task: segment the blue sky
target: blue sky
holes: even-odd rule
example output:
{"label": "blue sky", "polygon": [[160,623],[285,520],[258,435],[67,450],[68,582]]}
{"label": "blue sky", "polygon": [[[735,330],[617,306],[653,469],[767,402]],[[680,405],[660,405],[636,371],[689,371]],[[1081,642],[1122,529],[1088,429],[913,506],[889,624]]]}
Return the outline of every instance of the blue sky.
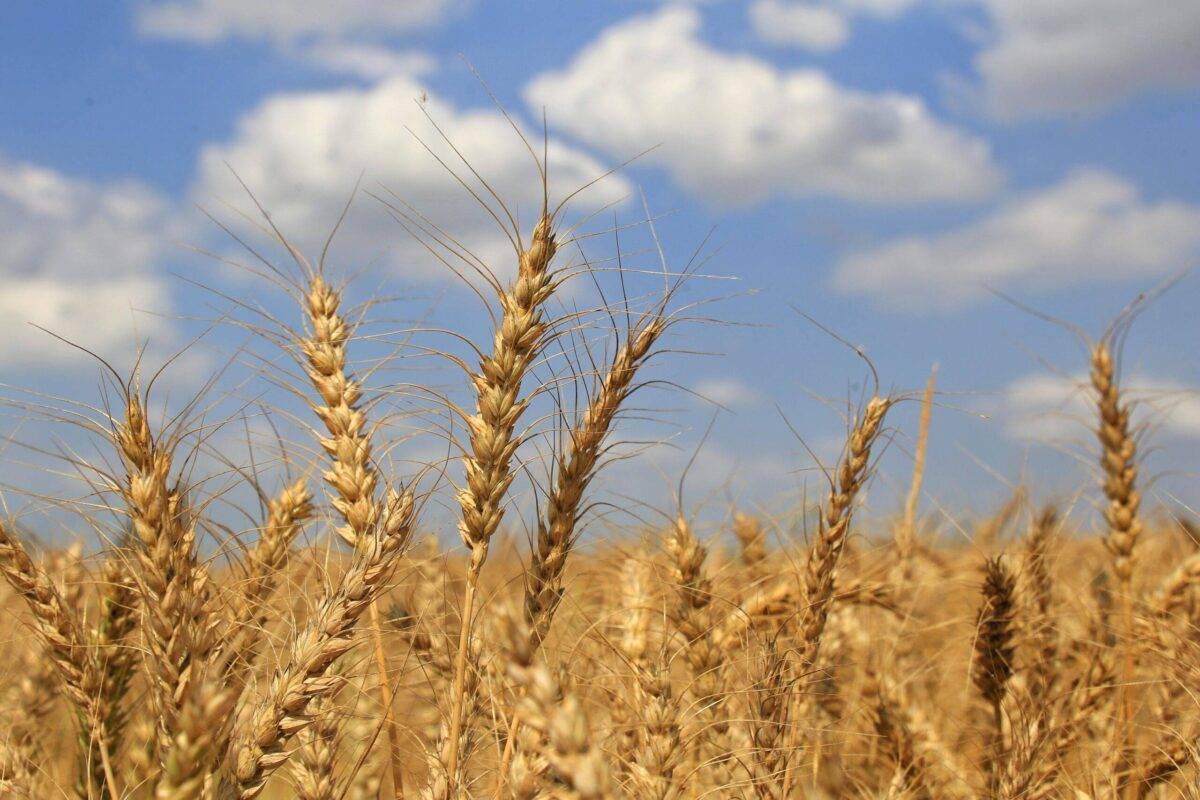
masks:
{"label": "blue sky", "polygon": [[[35,322],[106,354],[127,354],[148,339],[151,359],[171,352],[214,316],[213,299],[189,280],[243,296],[261,288],[184,246],[234,252],[196,206],[233,220],[246,203],[224,164],[236,170],[304,248],[317,247],[359,175],[370,190],[392,189],[490,258],[504,260],[494,230],[404,128],[428,135],[416,97],[498,188],[527,209],[533,204],[531,164],[465,62],[470,62],[526,131],[538,135],[543,111],[549,124],[556,189],[562,191],[650,147],[657,148],[579,200],[578,216],[615,203],[591,229],[638,221],[644,192],[672,263],[682,263],[712,230],[704,272],[738,279],[693,281],[685,301],[733,295],[705,309],[726,324],[690,325],[673,345],[715,354],[662,360],[657,373],[723,405],[690,482],[694,499],[722,509],[727,500],[779,510],[818,485],[806,447],[825,458],[836,454],[846,400],[860,398],[866,371],[851,352],[793,310],[809,314],[870,354],[887,389],[918,390],[933,363],[941,365],[925,508],[990,508],[1024,472],[1042,497],[1070,495],[1088,486],[1087,431],[1078,421],[1082,352],[1076,339],[988,293],[990,286],[1094,333],[1132,297],[1197,264],[1200,252],[1200,7],[1190,0],[774,0],[667,3],[603,0],[587,3],[169,0],[139,3],[11,3],[0,33],[0,266],[6,277],[0,365],[5,383],[95,399],[96,366],[26,323]],[[1143,405],[1155,492],[1164,503],[1192,502],[1200,424],[1195,336],[1200,279],[1190,273],[1142,315],[1127,342],[1124,373]],[[389,314],[407,320],[439,297],[435,317],[462,323],[471,300],[369,197],[359,196],[333,267],[357,275],[361,291],[405,296]],[[649,403],[668,409],[654,430],[673,444],[609,475],[608,491],[660,502],[714,413],[715,405],[679,391],[649,396]],[[872,507],[887,512],[905,483],[917,409],[910,402],[895,417],[898,430],[872,496]],[[181,387],[232,353],[239,335],[219,329],[175,369]],[[42,480],[9,466],[4,482],[28,488]],[[466,321],[469,334],[485,337],[480,321]]]}

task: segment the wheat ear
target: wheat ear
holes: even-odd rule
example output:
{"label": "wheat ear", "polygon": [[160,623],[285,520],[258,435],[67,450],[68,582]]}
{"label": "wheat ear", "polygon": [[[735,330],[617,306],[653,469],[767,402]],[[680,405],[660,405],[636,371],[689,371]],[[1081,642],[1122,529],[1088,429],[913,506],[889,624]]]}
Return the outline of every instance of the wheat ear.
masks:
{"label": "wheat ear", "polygon": [[729,782],[729,762],[733,748],[730,739],[730,726],[726,711],[727,694],[724,684],[726,662],[725,651],[717,635],[716,623],[711,608],[712,586],[705,567],[707,550],[696,538],[688,521],[681,515],[677,515],[667,545],[668,554],[672,557],[671,576],[676,595],[669,611],[671,622],[683,641],[683,654],[691,673],[688,689],[696,709],[698,731],[687,739],[688,746],[695,749],[700,757],[695,760],[705,765],[717,784]]}
{"label": "wheat ear", "polygon": [[196,564],[194,520],[189,517],[182,489],[169,485],[172,462],[171,444],[156,441],[150,429],[144,400],[136,393],[129,393],[124,419],[115,431],[115,442],[126,468],[126,478],[120,489],[133,526],[136,579],[142,596],[141,613],[145,644],[150,655],[152,695],[159,715],[160,749],[169,749],[177,732],[176,719],[184,699],[189,695],[190,663],[204,663],[215,646],[215,636],[204,610],[204,575]]}
{"label": "wheat ear", "polygon": [[286,742],[310,723],[309,703],[335,690],[339,680],[326,674],[334,661],[352,647],[354,627],[366,608],[385,588],[396,566],[397,558],[408,542],[414,517],[414,495],[407,489],[391,496],[376,531],[359,538],[348,568],[336,585],[328,589],[310,618],[292,640],[286,661],[276,672],[266,697],[239,731],[235,756],[236,798],[250,800],[261,794],[270,775],[289,758]]}
{"label": "wheat ear", "polygon": [[580,700],[549,669],[535,661],[535,651],[530,643],[532,638],[519,614],[513,613],[501,618],[507,649],[507,672],[519,694],[517,709],[524,724],[539,734],[528,741],[540,751],[536,753],[549,767],[545,779],[554,796],[569,800],[601,800],[611,795],[609,767],[592,739],[593,734]]}
{"label": "wheat ear", "polygon": [[311,495],[302,479],[282,488],[278,496],[268,502],[267,517],[254,548],[247,554],[247,572],[230,619],[230,627],[233,641],[224,646],[224,670],[234,681],[241,682],[257,655],[266,623],[266,605],[276,588],[280,572],[286,564],[291,545],[314,512]]}
{"label": "wheat ear", "polygon": [[753,687],[751,731],[753,746],[751,770],[753,789],[758,800],[781,800],[788,796],[788,786],[795,749],[788,745],[785,735],[790,727],[790,700],[792,679],[786,658],[778,650],[773,639],[765,642],[760,681]]}
{"label": "wheat ear", "polygon": [[1044,706],[1042,702],[1049,694],[1057,678],[1058,652],[1054,597],[1054,584],[1049,565],[1050,551],[1058,526],[1057,514],[1052,507],[1046,507],[1035,517],[1025,541],[1024,568],[1018,585],[1025,600],[1024,605],[1030,618],[1030,639],[1033,646],[1033,662],[1031,671],[1030,694],[1036,711]]}
{"label": "wheat ear", "polygon": [[[297,800],[335,800],[338,796],[335,771],[342,733],[342,724],[347,712],[337,704],[339,693],[336,689],[328,695],[315,700],[310,707],[313,723],[299,735],[300,744],[298,756],[292,763],[291,778]],[[336,672],[344,661],[334,665]]]}
{"label": "wheat ear", "polygon": [[100,594],[99,620],[91,635],[99,677],[100,686],[97,698],[97,709],[101,734],[85,750],[84,767],[90,772],[91,785],[107,787],[114,782],[111,775],[111,761],[121,753],[128,717],[127,698],[140,655],[133,637],[138,626],[136,585],[128,574],[123,555],[113,555],[106,560],[103,567]]}
{"label": "wheat ear", "polygon": [[845,452],[832,482],[832,486],[819,518],[820,525],[816,540],[809,552],[804,573],[804,594],[806,605],[801,616],[800,674],[806,675],[816,664],[821,638],[833,599],[838,563],[848,535],[856,497],[868,477],[872,448],[882,429],[883,420],[893,400],[876,396],[870,399],[850,434]]}
{"label": "wheat ear", "polygon": [[22,544],[13,534],[8,524],[0,521],[0,571],[18,596],[22,598],[32,613],[35,630],[62,680],[64,693],[79,711],[85,735],[91,737],[100,736],[99,723],[102,717],[98,702],[101,684],[100,672],[79,621],[47,574],[35,565]]}
{"label": "wheat ear", "polygon": [[643,659],[632,663],[634,674],[634,701],[638,714],[634,721],[634,741],[628,767],[639,797],[663,800],[673,797],[675,786],[674,776],[683,754],[680,719],[680,703],[671,684],[670,665],[664,651],[660,650],[656,664]]}
{"label": "wheat ear", "polygon": [[[1107,525],[1105,543],[1110,555],[1119,590],[1122,628],[1121,655],[1121,683],[1114,751],[1118,757],[1119,769],[1127,775],[1135,759],[1133,748],[1133,686],[1136,676],[1133,582],[1137,543],[1142,527],[1138,514],[1140,494],[1136,487],[1137,469],[1137,446],[1131,430],[1130,410],[1121,393],[1112,352],[1107,338],[1093,347],[1091,355],[1091,380],[1099,416],[1097,432],[1101,448],[1100,462],[1103,475],[1103,490],[1107,503],[1104,514]],[[1132,796],[1132,787],[1123,791],[1123,796]]]}
{"label": "wheat ear", "polygon": [[462,512],[457,531],[469,551],[469,563],[462,596],[461,619],[451,694],[450,723],[445,760],[450,795],[455,791],[468,674],[475,594],[490,542],[503,517],[505,496],[514,478],[512,461],[521,440],[514,431],[530,400],[521,391],[526,374],[545,343],[547,328],[542,309],[557,287],[550,266],[557,249],[552,219],[544,210],[527,249],[519,251],[517,279],[498,294],[503,316],[494,334],[492,355],[482,358],[478,371],[470,376],[476,395],[476,413],[466,419],[469,430],[470,450],[464,458],[464,484],[456,496]]}
{"label": "wheat ear", "polygon": [[1003,702],[1013,673],[1014,609],[1015,580],[1002,559],[996,558],[985,562],[985,578],[982,589],[983,599],[978,613],[974,651],[973,678],[976,687],[991,709],[993,726],[989,734],[988,756],[984,768],[989,798],[997,795],[1001,770],[1005,759]]}
{"label": "wheat ear", "polygon": [[[333,463],[323,477],[336,494],[331,503],[343,518],[343,524],[335,530],[350,546],[371,532],[385,511],[376,491],[381,478],[371,458],[372,446],[366,415],[359,405],[362,395],[362,386],[348,370],[346,349],[352,331],[340,311],[341,294],[328,284],[319,272],[312,273],[303,306],[309,329],[307,335],[300,338],[299,347],[305,357],[305,369],[322,402],[312,407],[325,426],[329,436],[317,438]],[[399,750],[399,734],[396,726],[377,603],[370,604],[371,628],[378,660],[380,694],[385,716],[394,797],[403,798],[403,781]]]}
{"label": "wheat ear", "polygon": [[748,575],[750,583],[758,584],[767,558],[767,537],[766,532],[759,518],[739,511],[734,514],[732,521],[732,530],[739,545],[739,558]]}
{"label": "wheat ear", "polygon": [[38,769],[38,755],[45,746],[46,721],[54,709],[59,693],[59,675],[53,660],[47,656],[45,646],[29,647],[21,666],[21,678],[7,695],[2,705],[9,723],[5,732],[0,735],[0,788],[6,779],[14,784],[8,791],[32,791]]}
{"label": "wheat ear", "polygon": [[[234,706],[238,693],[234,688],[220,685],[200,677],[191,681],[189,685],[190,695],[181,702],[176,728],[164,759],[163,768],[154,790],[154,800],[196,800],[207,795],[206,787],[210,779],[211,763],[217,756],[227,718]],[[195,669],[203,671],[206,665],[196,665]]]}
{"label": "wheat ear", "polygon": [[874,730],[881,738],[883,749],[894,767],[894,778],[899,776],[905,789],[916,793],[918,797],[951,798],[958,800],[975,800],[976,795],[962,778],[963,771],[920,706],[912,701],[908,692],[891,677],[889,669],[867,667],[863,692],[867,714]]}
{"label": "wheat ear", "polygon": [[654,347],[668,325],[659,308],[647,316],[617,351],[598,388],[589,402],[581,422],[570,430],[570,450],[558,465],[554,488],[547,499],[545,521],[539,521],[537,546],[534,552],[525,589],[525,612],[535,642],[540,643],[547,633],[562,596],[562,577],[568,555],[573,545],[585,492],[599,465],[606,439],[621,407],[635,388],[634,379],[639,369],[654,352]]}
{"label": "wheat ear", "polygon": [[1165,619],[1187,608],[1190,590],[1200,584],[1200,553],[1192,553],[1185,558],[1161,583],[1150,599],[1150,607],[1154,614],[1161,619]]}

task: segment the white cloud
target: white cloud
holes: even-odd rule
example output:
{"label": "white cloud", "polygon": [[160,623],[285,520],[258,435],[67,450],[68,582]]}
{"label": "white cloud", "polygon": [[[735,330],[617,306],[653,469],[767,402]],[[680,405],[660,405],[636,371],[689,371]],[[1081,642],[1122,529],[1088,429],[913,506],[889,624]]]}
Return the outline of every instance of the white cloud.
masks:
{"label": "white cloud", "polygon": [[[230,141],[205,147],[200,157],[193,195],[202,206],[212,207],[217,200],[248,208],[250,204],[228,168],[235,170],[286,235],[313,257],[336,221],[360,173],[366,190],[390,189],[502,273],[511,267],[512,251],[494,222],[414,137],[410,128],[469,180],[474,181],[442,143],[416,103],[426,92],[412,78],[400,75],[370,87],[286,94],[271,97],[240,120]],[[542,198],[533,158],[505,119],[496,111],[461,110],[430,95],[423,103],[429,114],[505,202],[522,213],[527,227]],[[449,277],[449,272],[423,249],[373,199],[361,198],[335,242],[333,255],[343,267],[361,267],[376,261],[415,277]],[[605,167],[581,152],[551,140],[548,151],[552,202],[603,174]],[[597,208],[627,195],[630,187],[618,176],[610,176],[578,197],[571,206],[577,211]],[[540,133],[529,136],[540,152]]]}
{"label": "white cloud", "polygon": [[919,1],[917,0],[756,0],[750,7],[751,24],[759,38],[770,44],[781,46],[794,46],[820,52],[832,51],[841,47],[849,40],[851,23],[855,17],[864,16],[886,19],[896,17]]}
{"label": "white cloud", "polygon": [[372,81],[399,75],[421,76],[432,72],[436,65],[436,60],[429,54],[418,51],[402,51],[379,45],[336,41],[323,41],[302,47],[292,54],[302,60],[328,71],[360,77]]}
{"label": "white cloud", "polygon": [[695,394],[704,399],[728,408],[750,405],[758,399],[757,392],[738,378],[730,376],[728,377],[712,378],[701,381],[694,386],[692,390]]}
{"label": "white cloud", "polygon": [[920,99],[895,93],[875,94],[840,87],[817,69],[783,71],[754,56],[725,53],[697,39],[700,17],[693,8],[672,7],[651,16],[635,18],[612,27],[582,51],[566,69],[537,76],[525,90],[529,105],[546,111],[552,123],[616,157],[628,157],[647,147],[663,144],[643,160],[666,167],[678,183],[715,204],[747,204],[775,195],[828,194],[864,200],[907,202],[983,196],[1000,182],[986,142],[936,121]]}
{"label": "white cloud", "polygon": [[[1058,376],[1039,373],[1021,377],[1008,386],[1003,395],[1003,412],[1006,432],[1015,438],[1025,439],[1058,440],[1074,439],[1090,430],[1096,413],[1086,375]],[[1136,375],[1122,382],[1124,395],[1134,406],[1133,424],[1150,424],[1166,435],[1200,439],[1200,396],[1196,390],[1170,380]]]}
{"label": "white cloud", "polygon": [[145,337],[163,339],[169,336],[167,323],[159,316],[134,313],[134,309],[165,312],[171,309],[163,277],[151,270],[168,245],[171,226],[169,208],[163,199],[145,186],[131,181],[102,185],[68,177],[50,169],[0,158],[0,271],[6,286],[0,297],[0,362],[7,365],[42,366],[80,361],[84,355],[27,324],[33,322],[102,355],[130,355],[136,342]]}
{"label": "white cloud", "polygon": [[170,335],[161,317],[135,313],[141,311],[164,312],[171,306],[163,281],[144,277],[120,276],[81,283],[60,278],[30,277],[9,282],[0,298],[0,362],[6,365],[39,366],[79,362],[85,355],[28,324],[34,323],[65,339],[103,356],[118,356],[123,362],[132,356],[138,343],[147,338],[161,341]]}
{"label": "white cloud", "polygon": [[978,54],[975,63],[986,108],[997,116],[1010,118],[1102,109],[1148,89],[1194,86],[1200,84],[1200,4],[1193,0],[1056,0],[1052,2],[1031,2],[1027,0],[981,0],[992,20],[992,41]]}
{"label": "white cloud", "polygon": [[158,0],[142,3],[137,10],[137,26],[144,35],[210,44],[232,38],[268,40],[280,44],[294,43],[305,39],[372,38],[384,35],[405,33],[437,22],[459,5],[461,0]]}
{"label": "white cloud", "polygon": [[867,14],[878,17],[885,18],[897,16],[917,4],[921,0],[832,0],[833,4],[851,12]]}
{"label": "white cloud", "polygon": [[1002,289],[1018,285],[1022,291],[1060,287],[1084,281],[1116,280],[1163,275],[1186,266],[1200,254],[1200,207],[1177,202],[1145,200],[1134,185],[1101,171],[1079,171],[1054,186],[1013,199],[980,220],[940,234],[902,238],[843,258],[835,269],[835,283],[841,290],[873,294],[886,303],[912,307],[959,306],[982,295],[988,287]]}
{"label": "white cloud", "polygon": [[846,16],[835,8],[808,3],[788,2],[784,0],[755,0],[750,9],[750,19],[756,34],[770,44],[784,46],[792,45],[820,52],[835,50],[845,44],[849,36],[849,25]]}

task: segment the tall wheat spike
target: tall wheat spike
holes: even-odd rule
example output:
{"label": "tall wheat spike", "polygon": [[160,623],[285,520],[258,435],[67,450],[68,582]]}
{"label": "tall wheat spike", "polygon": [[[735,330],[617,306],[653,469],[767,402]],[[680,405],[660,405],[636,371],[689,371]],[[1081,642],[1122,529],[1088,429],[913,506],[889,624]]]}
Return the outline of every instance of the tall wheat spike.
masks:
{"label": "tall wheat spike", "polygon": [[280,573],[286,563],[291,545],[314,512],[311,495],[301,479],[283,488],[267,505],[267,518],[261,529],[259,540],[247,555],[247,572],[230,614],[230,641],[223,643],[217,656],[228,679],[236,683],[241,683],[257,656],[269,615],[268,603],[276,588]]}
{"label": "tall wheat spike", "polygon": [[817,537],[809,552],[803,578],[806,604],[801,616],[799,662],[800,674],[806,674],[815,665],[825,624],[834,595],[837,567],[849,530],[856,496],[868,477],[872,448],[881,431],[885,416],[892,403],[890,399],[876,396],[871,398],[851,431],[844,455],[833,478],[830,492],[822,509]]}
{"label": "tall wheat spike", "polygon": [[537,543],[526,584],[525,611],[534,640],[539,642],[545,637],[562,596],[561,582],[568,554],[573,544],[586,490],[598,467],[606,439],[621,407],[635,387],[634,380],[639,369],[651,355],[668,322],[659,306],[642,318],[619,348],[588,405],[580,423],[569,431],[570,441],[568,452],[558,465],[554,487],[546,501],[545,521],[539,521]]}
{"label": "tall wheat spike", "polygon": [[463,459],[465,481],[457,496],[462,514],[457,529],[470,554],[461,607],[461,620],[455,665],[445,763],[450,795],[456,790],[463,716],[468,700],[465,696],[468,673],[473,667],[469,662],[475,598],[480,573],[487,559],[489,543],[504,515],[504,500],[514,477],[512,462],[520,441],[515,429],[530,400],[521,393],[527,372],[544,345],[548,327],[542,310],[556,288],[555,279],[550,267],[557,250],[553,220],[544,206],[528,247],[519,251],[517,277],[511,285],[498,293],[503,317],[494,333],[492,353],[482,359],[478,371],[471,376],[476,396],[476,412],[468,418],[470,449]]}
{"label": "tall wheat spike", "polygon": [[[1103,513],[1108,527],[1105,543],[1111,556],[1113,572],[1117,579],[1121,614],[1121,686],[1114,752],[1119,759],[1119,768],[1126,774],[1131,770],[1136,757],[1133,751],[1133,695],[1137,664],[1135,632],[1133,576],[1136,562],[1136,546],[1143,526],[1138,516],[1141,497],[1137,487],[1137,445],[1131,430],[1130,409],[1122,397],[1109,341],[1106,337],[1093,347],[1091,355],[1091,381],[1099,414],[1097,431],[1101,449],[1100,460],[1103,476],[1103,491],[1108,503]],[[1133,797],[1136,790],[1131,784],[1122,793],[1124,797]]]}
{"label": "tall wheat spike", "polygon": [[350,563],[339,581],[328,589],[304,627],[298,631],[291,643],[286,661],[276,672],[266,696],[235,737],[235,767],[236,797],[249,800],[261,794],[270,775],[289,759],[286,745],[289,739],[311,723],[309,703],[331,693],[338,685],[338,679],[328,674],[331,664],[353,646],[353,630],[360,616],[386,586],[410,537],[415,513],[413,492],[406,489],[391,495],[387,501],[384,514],[373,531],[358,540]]}
{"label": "tall wheat spike", "polygon": [[207,604],[205,571],[197,564],[194,520],[183,487],[171,484],[173,441],[156,441],[151,430],[144,398],[132,390],[127,397],[124,417],[115,431],[115,442],[126,469],[125,482],[119,487],[132,523],[137,582],[141,596],[140,606],[144,641],[152,668],[151,685],[159,721],[160,750],[165,754],[179,732],[177,718],[185,698],[191,695],[192,663],[204,664],[216,645],[217,637]]}
{"label": "tall wheat spike", "polygon": [[[297,259],[308,273],[308,288],[302,304],[308,328],[307,335],[300,337],[298,345],[305,358],[306,372],[321,401],[311,407],[325,425],[328,436],[318,436],[319,443],[330,459],[331,467],[322,476],[335,493],[332,503],[344,522],[336,531],[345,542],[353,546],[379,524],[384,508],[377,491],[381,479],[372,458],[372,442],[366,414],[360,406],[362,387],[347,368],[347,347],[352,329],[341,313],[342,295],[326,282],[320,271],[314,271],[297,253]],[[403,782],[399,751],[399,734],[396,728],[378,607],[374,601],[369,607],[378,664],[381,699],[388,724],[387,731],[394,796],[403,798]]]}

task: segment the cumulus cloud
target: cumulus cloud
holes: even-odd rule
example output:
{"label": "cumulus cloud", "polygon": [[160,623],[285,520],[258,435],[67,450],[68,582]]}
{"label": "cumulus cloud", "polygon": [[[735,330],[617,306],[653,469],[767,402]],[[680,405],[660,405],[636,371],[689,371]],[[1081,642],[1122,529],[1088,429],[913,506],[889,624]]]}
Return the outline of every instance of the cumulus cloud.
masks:
{"label": "cumulus cloud", "polygon": [[432,72],[436,65],[436,60],[425,52],[397,50],[381,45],[335,41],[324,41],[301,47],[292,54],[298,58],[326,71],[355,76],[372,81],[399,75],[420,76]]}
{"label": "cumulus cloud", "polygon": [[731,376],[701,380],[693,388],[694,393],[704,399],[725,407],[730,408],[753,404],[758,398],[758,393],[752,388],[738,378]]}
{"label": "cumulus cloud", "polygon": [[750,19],[756,34],[767,43],[782,46],[796,46],[820,52],[835,50],[844,45],[849,37],[849,25],[845,14],[832,7],[806,3],[788,2],[784,0],[757,0],[750,7]]}
{"label": "cumulus cloud", "polygon": [[172,225],[168,204],[152,190],[134,181],[100,184],[73,178],[47,168],[0,158],[0,270],[6,285],[0,296],[0,364],[43,367],[77,361],[85,356],[27,324],[35,323],[102,355],[128,354],[141,338],[165,338],[168,326],[159,315],[135,314],[135,310],[170,311],[169,293],[161,276],[152,269],[165,250]]}
{"label": "cumulus cloud", "polygon": [[750,9],[751,24],[759,38],[768,43],[779,46],[793,46],[820,52],[832,51],[842,47],[849,39],[852,20],[857,16],[869,16],[877,18],[895,17],[915,4],[916,0],[755,0]]}
{"label": "cumulus cloud", "polygon": [[1200,206],[1168,201],[1152,202],[1142,197],[1135,186],[1108,172],[1087,170],[1074,173],[1056,185],[1012,200],[975,222],[936,235],[904,237],[843,258],[835,268],[835,285],[845,291],[874,294],[882,303],[912,307],[957,307],[983,295],[988,287],[1002,289],[1017,285],[1024,291],[1061,287],[1080,282],[1110,281],[1157,276],[1185,267],[1200,254]]}
{"label": "cumulus cloud", "polygon": [[1051,2],[1030,2],[1026,0],[981,0],[992,20],[991,39],[975,60],[985,107],[997,116],[1013,118],[1102,109],[1147,89],[1200,86],[1200,48],[1196,40],[1200,25],[1200,4],[1192,0],[1158,0],[1150,5],[1141,0],[1055,0]]}
{"label": "cumulus cloud", "polygon": [[[1086,375],[1063,376],[1040,373],[1021,377],[1009,385],[1002,396],[1006,432],[1016,439],[1062,440],[1077,438],[1092,427],[1095,413]],[[1200,439],[1200,395],[1193,389],[1171,380],[1136,375],[1123,382],[1124,395],[1134,404],[1133,424],[1149,424],[1156,427],[1165,435]]]}
{"label": "cumulus cloud", "polygon": [[[466,169],[440,140],[417,104],[421,97],[430,116],[506,203],[528,216],[541,204],[541,190],[532,156],[504,118],[496,111],[463,110],[428,94],[409,76],[396,76],[369,87],[274,95],[240,119],[231,140],[207,146],[200,155],[193,195],[201,205],[211,207],[218,201],[250,207],[230,168],[244,181],[278,226],[305,251],[316,251],[342,211],[357,177],[362,175],[364,188],[380,193],[390,189],[501,273],[512,266],[512,250],[494,222],[410,132],[415,131],[443,158],[471,181]],[[362,197],[336,240],[334,254],[340,263],[360,267],[376,261],[411,277],[449,276],[449,272],[404,232],[377,201]],[[551,198],[560,198],[604,173],[604,166],[580,151],[551,140],[548,150]],[[618,176],[610,176],[578,197],[571,207],[580,212],[624,198],[630,187]],[[529,135],[540,151],[540,133]]]}
{"label": "cumulus cloud", "polygon": [[461,4],[460,0],[271,0],[152,0],[138,5],[136,18],[139,30],[144,35],[210,44],[233,38],[265,40],[280,44],[288,44],[307,39],[370,38],[391,34],[402,34],[437,22]]}
{"label": "cumulus cloud", "polygon": [[665,167],[679,184],[717,205],[751,204],[774,195],[826,194],[864,200],[906,202],[982,196],[995,188],[1000,180],[986,142],[935,120],[920,99],[895,93],[874,94],[841,87],[814,69],[785,71],[751,55],[730,54],[708,46],[697,37],[701,18],[693,8],[672,7],[650,16],[632,18],[605,31],[564,69],[539,76],[527,86],[525,96],[532,108],[545,109],[552,123],[583,141],[617,157],[629,156],[649,146],[663,144],[644,160]]}
{"label": "cumulus cloud", "polygon": [[848,11],[867,14],[884,18],[893,17],[902,13],[917,4],[921,0],[831,0],[833,4]]}

